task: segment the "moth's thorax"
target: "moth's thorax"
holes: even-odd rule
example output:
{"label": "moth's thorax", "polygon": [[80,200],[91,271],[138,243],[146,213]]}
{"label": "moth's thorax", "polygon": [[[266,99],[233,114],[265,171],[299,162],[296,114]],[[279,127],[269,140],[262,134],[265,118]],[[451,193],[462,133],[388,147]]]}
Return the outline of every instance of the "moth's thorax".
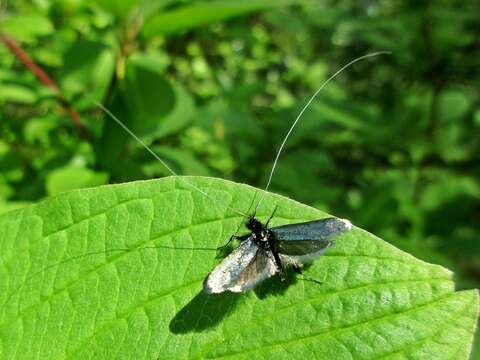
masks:
{"label": "moth's thorax", "polygon": [[249,229],[252,233],[259,234],[265,229],[264,225],[259,221],[253,217],[250,217],[247,221],[245,225],[246,225],[247,229]]}
{"label": "moth's thorax", "polygon": [[251,232],[251,237],[259,246],[264,247],[264,244],[268,243],[269,236],[271,236],[271,232],[259,221],[256,218],[252,217],[247,220],[247,221],[245,225]]}

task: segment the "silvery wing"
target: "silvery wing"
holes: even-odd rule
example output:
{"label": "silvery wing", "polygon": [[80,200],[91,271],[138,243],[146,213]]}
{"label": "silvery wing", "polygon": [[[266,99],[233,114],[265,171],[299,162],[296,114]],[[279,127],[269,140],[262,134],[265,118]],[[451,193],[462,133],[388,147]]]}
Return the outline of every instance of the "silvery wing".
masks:
{"label": "silvery wing", "polygon": [[276,227],[270,229],[273,233],[275,237],[276,251],[279,253],[282,260],[287,263],[293,263],[298,265],[314,259],[324,253],[333,243],[333,239],[340,234],[350,230],[353,225],[347,220],[331,217],[302,223],[292,224]]}
{"label": "silvery wing", "polygon": [[210,294],[221,293],[225,291],[240,292],[250,289],[265,279],[275,274],[277,271],[274,261],[269,253],[257,246],[251,237],[243,242],[218,265],[209,274],[205,280],[203,286],[205,292]]}

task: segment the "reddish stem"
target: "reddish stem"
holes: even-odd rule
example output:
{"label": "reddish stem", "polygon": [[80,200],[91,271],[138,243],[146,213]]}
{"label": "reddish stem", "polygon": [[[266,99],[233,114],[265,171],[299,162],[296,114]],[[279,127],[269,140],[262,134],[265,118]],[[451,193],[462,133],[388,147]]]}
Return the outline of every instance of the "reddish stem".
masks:
{"label": "reddish stem", "polygon": [[0,40],[37,78],[41,83],[55,91],[60,100],[75,126],[81,130],[82,135],[84,135],[85,128],[78,113],[68,101],[61,91],[58,85],[44,72],[42,68],[37,65],[33,61],[14,38],[4,33],[0,33]]}

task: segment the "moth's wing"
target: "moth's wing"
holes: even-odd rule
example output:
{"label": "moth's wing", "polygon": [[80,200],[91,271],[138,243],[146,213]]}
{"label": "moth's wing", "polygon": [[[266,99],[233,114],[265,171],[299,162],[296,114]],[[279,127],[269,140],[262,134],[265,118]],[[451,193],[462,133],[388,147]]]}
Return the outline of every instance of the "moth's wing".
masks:
{"label": "moth's wing", "polygon": [[259,248],[254,258],[241,274],[235,286],[227,290],[235,292],[242,292],[246,290],[254,288],[258,284],[270,277],[276,274],[278,270],[275,264],[273,257],[263,249]]}
{"label": "moth's wing", "polygon": [[353,225],[347,220],[331,217],[302,223],[292,224],[276,227],[270,229],[274,234],[276,241],[276,250],[281,255],[282,259],[288,262],[303,263],[313,259],[324,253],[333,243],[333,239],[340,234],[350,230]]}
{"label": "moth's wing", "polygon": [[225,291],[240,292],[250,289],[262,281],[276,273],[277,269],[273,260],[266,251],[258,247],[252,239],[250,238],[241,243],[239,247],[230,254],[218,265],[209,274],[205,280],[203,286],[206,293],[221,293]]}

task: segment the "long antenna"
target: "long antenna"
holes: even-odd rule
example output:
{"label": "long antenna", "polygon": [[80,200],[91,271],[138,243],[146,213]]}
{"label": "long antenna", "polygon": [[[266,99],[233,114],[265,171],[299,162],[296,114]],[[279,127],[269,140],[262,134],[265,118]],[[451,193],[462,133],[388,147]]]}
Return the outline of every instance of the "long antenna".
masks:
{"label": "long antenna", "polygon": [[321,91],[329,82],[339,75],[339,74],[352,65],[362,60],[380,55],[391,54],[391,52],[387,51],[377,51],[379,52],[370,53],[359,57],[349,62],[342,67],[338,70],[326,80],[322,84],[309,99],[300,112],[292,124],[286,135],[283,140],[278,150],[268,178],[267,183],[263,191],[260,199],[255,208],[255,212],[257,211],[266,194],[271,183],[272,178],[275,171],[280,156],[284,148],[286,143],[294,129],[303,115],[306,110]]}
{"label": "long antenna", "polygon": [[[176,172],[168,166],[166,162],[159,157],[153,150],[132,131],[117,117],[101,103],[96,102],[95,104],[105,113],[111,118],[119,125],[142,146],[157,160],[174,176],[179,176]],[[215,199],[203,190],[198,187],[185,179],[186,178],[180,178],[183,182],[203,195],[214,202],[219,201],[218,199]],[[227,208],[240,215],[244,217],[248,218],[248,215],[225,204]]]}
{"label": "long antenna", "polygon": [[[267,183],[255,208],[254,214],[256,214],[259,207],[264,198],[269,187],[281,153],[287,141],[303,114],[321,90],[332,80],[348,67],[361,60],[372,57],[385,54],[391,54],[391,52],[385,51],[378,51],[380,52],[371,53],[357,58],[351,61],[338,70],[323,83],[310,98],[297,117],[291,126],[277,152]],[[100,254],[104,254],[108,252],[129,252],[134,250],[155,249],[159,248],[181,250],[202,250],[209,251],[218,250],[218,248],[196,247],[198,248],[173,247],[157,245],[158,246],[148,246],[135,249],[122,248],[108,249],[101,251],[92,252],[72,257],[58,263],[48,266],[40,271],[35,273],[29,277],[7,297],[5,304],[16,294],[27,281],[52,268],[71,261],[91,255]],[[176,172],[168,166],[168,164],[163,160],[144,142],[134,133],[118,118],[101,103],[94,102],[100,109],[109,116],[140,144],[157,160],[174,176],[179,176]],[[215,202],[219,200],[212,197],[206,192],[184,178],[180,178],[183,182],[209,199]],[[227,208],[244,217],[249,218],[249,215],[237,210],[226,204]],[[257,193],[256,191],[249,207],[248,213],[254,203]],[[302,280],[317,282],[316,280],[304,278]]]}

